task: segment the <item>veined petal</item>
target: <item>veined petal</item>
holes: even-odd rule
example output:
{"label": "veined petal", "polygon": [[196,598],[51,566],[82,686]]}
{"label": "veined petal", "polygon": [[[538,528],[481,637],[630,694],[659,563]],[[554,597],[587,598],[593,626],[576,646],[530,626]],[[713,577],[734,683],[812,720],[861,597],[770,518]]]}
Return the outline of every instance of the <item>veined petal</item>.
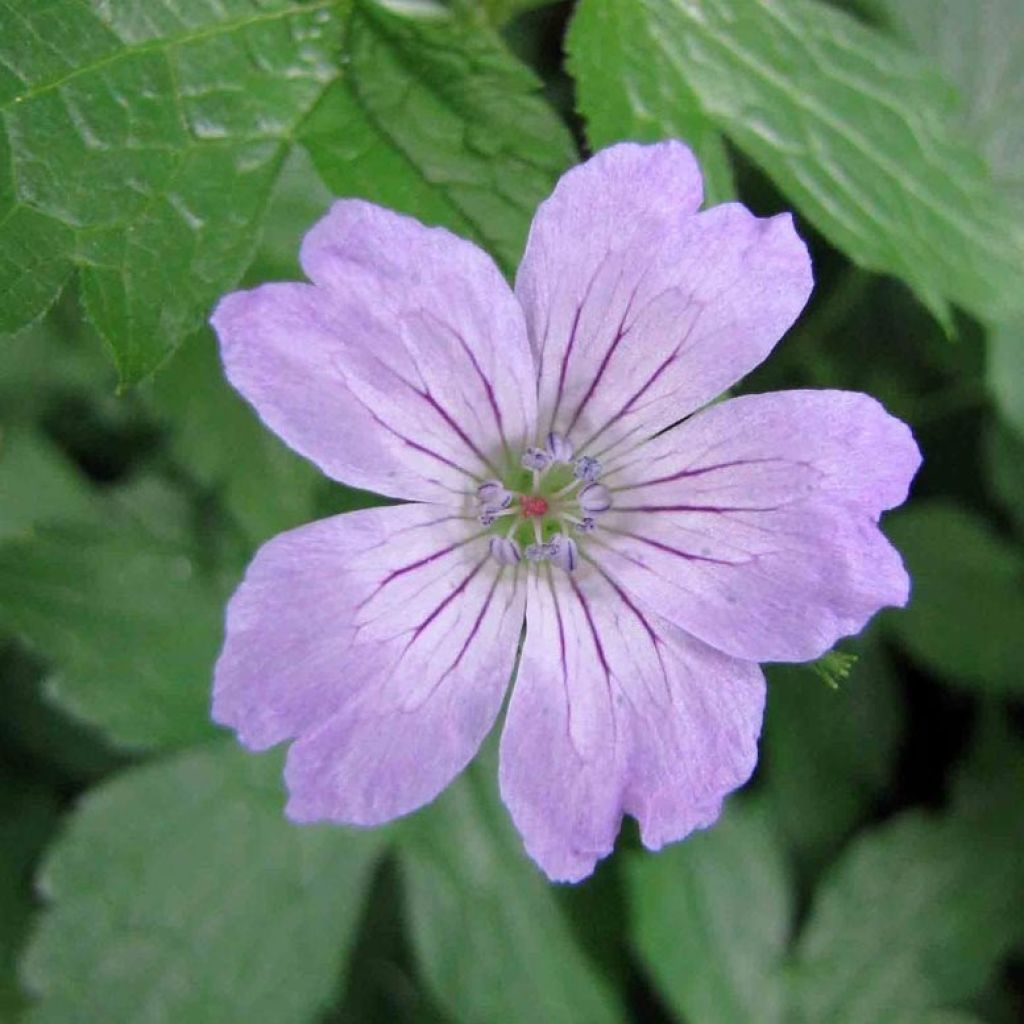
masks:
{"label": "veined petal", "polygon": [[701,195],[699,171],[690,151],[677,142],[643,146],[628,144],[610,147],[566,174],[536,214],[515,289],[524,308],[539,371],[539,427],[569,437],[577,450],[601,456],[651,436],[710,401],[761,362],[801,311],[813,286],[809,256],[788,214],[760,220],[735,203],[696,213]]}
{"label": "veined petal", "polygon": [[229,606],[225,645],[215,672],[214,719],[235,729],[243,743],[257,750],[299,736],[288,757],[289,813],[298,820],[331,820],[363,824],[377,823],[410,811],[433,798],[469,761],[496,718],[512,669],[525,609],[519,570],[494,561],[476,523],[423,504],[363,510],[325,520],[283,534],[262,546]]}
{"label": "veined petal", "polygon": [[500,790],[531,856],[553,880],[575,881],[591,873],[597,860],[611,852],[624,813],[638,818],[644,843],[654,850],[716,820],[724,795],[744,782],[753,770],[764,702],[764,680],[758,665],[725,656],[691,637],[639,604],[591,564],[572,576],[554,570],[530,577],[527,636],[501,742]]}
{"label": "veined petal", "polygon": [[446,231],[357,200],[343,200],[308,233],[302,249],[303,267],[316,284],[275,284],[225,296],[210,319],[219,336],[227,375],[274,431],[336,479],[390,496],[448,502],[472,491],[481,479],[494,475],[494,462],[508,450],[517,454],[535,425],[534,373],[521,310],[497,268],[483,251]]}
{"label": "veined petal", "polygon": [[611,465],[603,478],[612,491],[613,509],[602,519],[601,564],[637,598],[654,606],[678,626],[735,657],[759,661],[804,661],[821,655],[842,636],[858,632],[880,607],[905,604],[910,584],[899,556],[876,526],[881,512],[902,502],[921,458],[909,429],[868,396],[836,391],[796,391],[738,398],[713,406]]}

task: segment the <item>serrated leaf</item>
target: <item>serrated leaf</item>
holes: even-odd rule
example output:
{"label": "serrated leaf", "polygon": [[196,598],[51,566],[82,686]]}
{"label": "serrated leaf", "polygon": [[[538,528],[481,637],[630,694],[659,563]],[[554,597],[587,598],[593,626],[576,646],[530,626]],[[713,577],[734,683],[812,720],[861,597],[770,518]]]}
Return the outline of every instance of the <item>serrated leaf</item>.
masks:
{"label": "serrated leaf", "polygon": [[[1018,279],[1024,256],[1024,232],[992,181],[984,162],[957,132],[953,94],[914,55],[840,11],[809,0],[781,0],[771,3],[720,4],[711,0],[635,0],[660,59],[674,67],[698,99],[705,115],[734,143],[764,169],[790,200],[828,239],[861,266],[902,277],[940,318],[948,321],[947,302],[953,301],[983,318],[1010,314],[1024,303]],[[605,10],[616,0],[583,0],[583,5]]]}
{"label": "serrated leaf", "polygon": [[214,735],[208,712],[211,670],[220,640],[223,594],[201,577],[187,554],[123,527],[79,527],[49,528],[0,544],[0,624],[20,637],[57,669],[49,693],[66,710],[101,729],[111,741],[132,748],[183,746]]}
{"label": "serrated leaf", "polygon": [[575,81],[577,108],[585,119],[588,142],[594,150],[621,140],[652,141],[668,138],[679,138],[692,147],[700,162],[705,182],[705,206],[729,200],[736,196],[731,166],[722,136],[706,116],[667,44],[658,46],[652,38],[652,25],[643,7],[634,0],[603,0],[578,4],[567,39],[568,68]]}
{"label": "serrated leaf", "polygon": [[773,1024],[791,1021],[781,969],[786,955],[793,912],[793,895],[789,874],[765,806],[731,798],[721,820],[710,829],[659,853],[635,855],[627,864],[627,882],[634,914],[630,924],[631,943],[663,997],[681,1018],[693,1024]]}
{"label": "serrated leaf", "polygon": [[[362,195],[465,231],[492,247],[509,268],[518,256],[532,209],[573,155],[569,134],[536,93],[540,85],[492,34],[438,9],[353,0],[288,0],[127,0],[123,3],[3,0],[0,9],[0,247],[0,330],[13,330],[44,311],[77,266],[86,310],[114,356],[123,383],[142,380],[203,321],[215,299],[237,281],[254,254],[268,200],[293,140],[301,134],[331,190],[340,195]],[[303,122],[322,99],[319,111],[308,127]]]}
{"label": "serrated leaf", "polygon": [[980,690],[1020,694],[1024,688],[1024,561],[1019,550],[996,535],[982,518],[948,503],[933,500],[895,514],[886,520],[886,531],[906,562],[914,586],[908,608],[886,613],[881,621],[906,648],[932,670],[950,680]]}
{"label": "serrated leaf", "polygon": [[41,313],[56,295],[74,264],[79,270],[86,309],[111,350],[123,381],[134,382],[147,375],[183,337],[195,329],[218,294],[238,279],[252,255],[263,210],[293,131],[338,72],[335,57],[343,3],[296,4],[293,0],[126,0],[122,3],[6,0],[0,6],[0,108],[4,129],[0,136],[0,304],[5,310],[2,326],[9,330]]}
{"label": "serrated leaf", "polygon": [[21,968],[24,982],[39,1001],[27,1017],[30,1024],[108,1024],[114,1020],[161,1024],[305,1024],[316,1019],[335,992],[360,913],[370,873],[384,836],[381,832],[358,833],[331,827],[296,827],[283,818],[279,756],[254,757],[227,741],[219,743],[126,772],[86,796],[47,862],[39,883],[49,905]]}
{"label": "serrated leaf", "polygon": [[550,190],[557,175],[576,158],[568,131],[539,95],[539,80],[511,56],[493,33],[434,7],[362,2],[355,6],[345,44],[346,76],[331,87],[299,135],[326,184],[339,195],[357,194],[475,239],[491,251],[507,272],[515,269],[534,210]]}
{"label": "serrated leaf", "polygon": [[801,859],[818,865],[833,852],[887,784],[904,718],[898,679],[878,640],[858,644],[858,660],[850,675],[837,690],[824,687],[799,666],[769,665],[769,700],[762,746],[764,781],[778,829]]}
{"label": "serrated leaf", "polygon": [[452,785],[436,803],[415,818],[400,835],[400,863],[406,884],[412,943],[424,975],[440,1005],[458,1021],[518,1024],[526,1007],[531,1020],[601,1024],[619,1019],[615,998],[578,947],[548,885],[525,858],[520,843],[497,798],[495,779],[478,777],[472,772]]}

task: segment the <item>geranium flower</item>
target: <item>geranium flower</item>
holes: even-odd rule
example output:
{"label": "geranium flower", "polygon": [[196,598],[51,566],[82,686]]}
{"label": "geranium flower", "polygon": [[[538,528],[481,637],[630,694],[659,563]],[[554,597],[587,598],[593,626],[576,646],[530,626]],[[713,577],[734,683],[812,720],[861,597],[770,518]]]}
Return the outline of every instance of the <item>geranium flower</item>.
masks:
{"label": "geranium flower", "polygon": [[552,879],[580,880],[612,849],[624,813],[637,817],[643,842],[653,850],[715,821],[725,795],[750,777],[766,693],[759,662],[815,659],[883,606],[905,604],[909,583],[900,559],[876,525],[881,511],[903,502],[920,457],[908,428],[861,393],[803,390],[710,402],[761,362],[803,309],[812,287],[811,261],[787,214],[761,220],[736,203],[701,211],[701,173],[686,146],[669,143],[610,147],[566,174],[535,216],[513,293],[487,254],[465,240],[363,201],[340,200],[303,240],[300,262],[312,283],[270,284],[223,298],[213,317],[229,379],[279,436],[336,480],[409,502],[337,516],[287,532],[262,546],[228,608],[225,645],[215,673],[214,717],[254,750],[293,740],[285,772],[292,820],[376,825],[427,804],[470,761],[497,718],[510,682],[525,618],[525,639],[500,743],[500,790],[530,854]]}

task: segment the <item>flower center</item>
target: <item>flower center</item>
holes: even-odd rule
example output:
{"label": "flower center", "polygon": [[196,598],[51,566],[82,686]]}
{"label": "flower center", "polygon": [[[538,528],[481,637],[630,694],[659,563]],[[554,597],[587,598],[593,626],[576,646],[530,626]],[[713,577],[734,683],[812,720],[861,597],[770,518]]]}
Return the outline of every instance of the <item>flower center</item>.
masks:
{"label": "flower center", "polygon": [[477,489],[478,517],[482,525],[490,529],[490,554],[502,565],[518,564],[524,558],[528,563],[551,562],[567,571],[575,570],[581,557],[580,542],[596,529],[599,515],[611,508],[611,491],[599,481],[602,466],[595,457],[575,454],[571,441],[560,435],[550,433],[544,446],[531,446],[523,452],[518,466],[510,467],[504,478],[484,481]]}
{"label": "flower center", "polygon": [[520,503],[521,513],[524,518],[543,517],[547,514],[549,507],[547,500],[543,497],[539,495],[524,495],[520,497]]}

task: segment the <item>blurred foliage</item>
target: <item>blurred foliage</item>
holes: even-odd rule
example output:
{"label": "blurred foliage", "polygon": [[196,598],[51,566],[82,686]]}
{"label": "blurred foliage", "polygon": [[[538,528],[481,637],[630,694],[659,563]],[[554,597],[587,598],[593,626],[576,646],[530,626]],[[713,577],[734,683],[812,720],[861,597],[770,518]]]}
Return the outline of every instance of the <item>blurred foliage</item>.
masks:
{"label": "blurred foliage", "polygon": [[[0,1021],[203,1024],[682,1021],[688,1024],[1009,1024],[1024,1017],[1024,716],[1024,335],[1021,286],[1024,7],[1016,0],[859,0],[855,3],[649,0],[449,0],[0,0],[0,331],[0,491]],[[581,152],[624,138],[685,137],[707,162],[711,199],[739,198],[760,213],[793,208],[814,255],[818,286],[806,315],[743,390],[826,386],[866,390],[911,423],[926,455],[911,504],[885,522],[914,575],[914,597],[817,668],[773,666],[759,773],[712,830],[656,855],[642,851],[631,827],[594,877],[575,889],[548,886],[525,857],[497,796],[492,750],[431,807],[385,830],[295,829],[281,817],[280,755],[251,756],[215,732],[206,711],[224,601],[257,545],[282,528],[380,500],[329,482],[274,438],[223,380],[205,317],[217,296],[237,283],[296,277],[299,239],[335,195],[367,197],[475,238],[512,273],[535,205]]]}

